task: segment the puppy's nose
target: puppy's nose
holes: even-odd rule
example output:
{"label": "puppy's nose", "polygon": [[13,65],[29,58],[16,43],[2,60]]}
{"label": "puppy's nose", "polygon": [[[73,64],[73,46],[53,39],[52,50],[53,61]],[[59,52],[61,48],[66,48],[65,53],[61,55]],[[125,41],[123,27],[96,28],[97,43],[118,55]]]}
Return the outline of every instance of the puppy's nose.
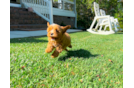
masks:
{"label": "puppy's nose", "polygon": [[51,33],[51,37],[53,34],[54,33]]}

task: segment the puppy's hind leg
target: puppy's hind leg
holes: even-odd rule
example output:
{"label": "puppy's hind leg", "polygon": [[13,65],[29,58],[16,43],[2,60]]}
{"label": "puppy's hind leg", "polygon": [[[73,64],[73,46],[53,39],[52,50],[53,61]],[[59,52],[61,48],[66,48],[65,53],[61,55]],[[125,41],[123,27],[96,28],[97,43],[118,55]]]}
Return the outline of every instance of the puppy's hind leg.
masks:
{"label": "puppy's hind leg", "polygon": [[68,51],[66,47],[65,50],[66,51]]}
{"label": "puppy's hind leg", "polygon": [[72,45],[67,46],[70,48],[72,48]]}
{"label": "puppy's hind leg", "polygon": [[59,53],[56,48],[55,50],[51,56],[53,58],[58,57]]}

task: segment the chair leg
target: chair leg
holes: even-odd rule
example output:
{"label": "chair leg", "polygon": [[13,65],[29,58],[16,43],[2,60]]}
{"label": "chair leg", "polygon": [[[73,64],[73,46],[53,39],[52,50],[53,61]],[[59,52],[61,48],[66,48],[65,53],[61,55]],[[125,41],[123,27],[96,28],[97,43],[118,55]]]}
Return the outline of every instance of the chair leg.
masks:
{"label": "chair leg", "polygon": [[119,32],[119,30],[122,31],[121,26],[120,28],[119,22],[116,22],[118,30]]}
{"label": "chair leg", "polygon": [[103,26],[100,26],[99,31],[101,31],[102,27]]}
{"label": "chair leg", "polygon": [[108,19],[108,20],[110,32],[115,32],[112,30],[112,26],[111,21],[109,16]]}
{"label": "chair leg", "polygon": [[118,32],[119,30],[116,24],[118,23],[114,22],[115,32]]}
{"label": "chair leg", "polygon": [[105,29],[109,26],[107,24],[104,29],[105,32],[107,30]]}
{"label": "chair leg", "polygon": [[117,18],[115,18],[114,21],[115,21],[117,25],[116,25],[118,29],[119,27],[118,32],[119,30],[122,31],[122,30],[120,26]]}
{"label": "chair leg", "polygon": [[99,24],[98,22],[95,28],[96,29],[97,29]]}
{"label": "chair leg", "polygon": [[95,17],[91,25],[89,30],[93,30],[92,29],[96,21],[96,19]]}

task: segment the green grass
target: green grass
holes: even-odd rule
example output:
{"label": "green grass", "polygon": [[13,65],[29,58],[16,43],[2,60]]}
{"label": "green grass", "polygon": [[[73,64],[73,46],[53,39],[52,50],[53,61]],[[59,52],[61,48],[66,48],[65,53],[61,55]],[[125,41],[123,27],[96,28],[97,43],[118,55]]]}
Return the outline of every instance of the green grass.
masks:
{"label": "green grass", "polygon": [[10,84],[11,88],[43,88],[123,88],[123,34],[121,33],[114,34],[108,35],[98,35],[92,34],[88,32],[78,32],[76,33],[71,33],[70,35],[72,40],[72,44],[73,48],[71,49],[68,48],[69,52],[64,51],[56,58],[51,58],[51,53],[48,54],[44,52],[48,42],[47,37],[36,37],[26,38],[10,39]]}

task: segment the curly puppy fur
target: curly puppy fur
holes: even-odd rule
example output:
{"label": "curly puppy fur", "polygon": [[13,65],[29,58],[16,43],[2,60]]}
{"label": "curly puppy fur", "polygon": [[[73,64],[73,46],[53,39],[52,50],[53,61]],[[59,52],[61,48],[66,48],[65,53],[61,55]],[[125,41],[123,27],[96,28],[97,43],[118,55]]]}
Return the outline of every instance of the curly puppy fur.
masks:
{"label": "curly puppy fur", "polygon": [[72,48],[71,41],[71,39],[68,33],[66,33],[66,30],[72,27],[69,25],[65,26],[61,26],[57,24],[51,24],[50,26],[49,22],[47,22],[47,26],[48,26],[47,30],[48,34],[47,32],[48,39],[48,43],[47,47],[45,51],[47,53],[49,53],[53,51],[53,49],[55,49],[52,55],[50,56],[53,58],[58,57],[59,53],[60,53],[64,50],[68,51],[67,50],[66,48],[68,47]]}

